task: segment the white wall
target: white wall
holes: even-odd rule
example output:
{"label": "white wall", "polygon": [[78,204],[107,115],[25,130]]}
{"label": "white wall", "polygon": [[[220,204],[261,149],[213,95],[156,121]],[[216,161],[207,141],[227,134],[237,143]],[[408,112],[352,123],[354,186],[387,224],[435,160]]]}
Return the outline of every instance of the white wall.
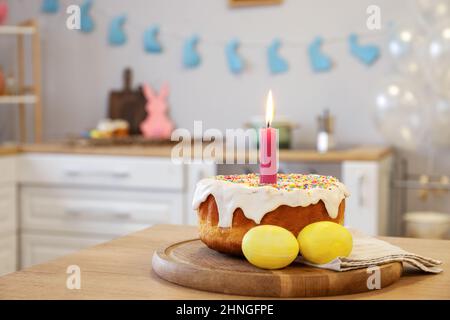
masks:
{"label": "white wall", "polygon": [[[325,44],[324,50],[333,56],[337,66],[330,73],[313,74],[308,63],[306,48],[283,48],[281,52],[289,61],[291,69],[287,74],[272,76],[267,71],[265,47],[245,46],[246,41],[260,41],[270,43],[274,37],[308,42],[318,35],[330,38],[347,36],[351,32],[366,32],[366,7],[372,3],[381,6],[383,26],[392,21],[414,18],[413,0],[317,0],[313,1],[287,0],[280,6],[259,7],[242,9],[230,9],[226,0],[95,0],[93,15],[96,23],[96,31],[89,35],[66,30],[64,12],[55,16],[40,14],[41,0],[9,0],[13,22],[36,16],[41,22],[43,41],[44,133],[46,138],[60,138],[92,127],[106,114],[108,93],[111,89],[121,87],[121,70],[130,65],[134,70],[137,83],[145,81],[158,87],[166,80],[171,84],[171,115],[179,127],[191,128],[194,120],[203,120],[206,127],[228,128],[239,127],[251,117],[263,113],[264,99],[269,87],[274,90],[278,111],[300,124],[301,128],[296,134],[296,145],[313,145],[316,126],[315,116],[326,106],[337,116],[337,140],[344,144],[375,144],[383,142],[374,125],[371,113],[371,90],[383,75],[390,72],[391,62],[385,55],[375,66],[368,68],[349,55],[346,43]],[[217,41],[220,45],[199,44],[204,61],[200,68],[195,70],[184,70],[181,65],[182,39],[164,36],[164,32],[190,35],[197,32],[203,38]],[[237,35],[245,45],[240,50],[250,64],[249,71],[240,76],[232,76],[226,67],[223,43]],[[103,15],[104,10],[111,15],[126,13],[131,24],[127,25],[129,41],[125,47],[111,48],[106,42],[109,19]],[[143,52],[141,40],[145,27],[154,23],[160,24],[164,55],[149,55]],[[436,172],[450,172],[450,158],[447,153],[444,157],[438,155]],[[12,113],[2,110],[0,125],[0,140],[11,136],[4,120]],[[427,157],[414,155],[413,168],[420,173],[427,169]],[[385,53],[385,37],[374,30],[373,37],[363,41],[378,43]],[[11,59],[3,42],[0,46],[0,64]],[[82,1],[59,0],[65,5]]]}
{"label": "white wall", "polygon": [[[49,138],[61,137],[68,133],[75,133],[93,126],[106,112],[108,91],[121,86],[121,71],[126,65],[134,68],[137,82],[146,81],[158,87],[167,79],[172,87],[171,113],[178,126],[190,128],[195,119],[204,120],[206,126],[222,128],[240,126],[252,116],[263,113],[263,102],[268,89],[273,87],[279,113],[290,117],[303,127],[298,133],[300,143],[312,143],[316,125],[315,118],[322,108],[329,107],[337,116],[337,134],[339,141],[347,143],[378,143],[382,141],[376,131],[370,113],[370,95],[372,84],[388,70],[389,60],[383,59],[371,69],[360,64],[349,55],[346,42],[326,45],[324,49],[332,54],[337,64],[332,72],[316,75],[311,72],[305,48],[284,48],[281,52],[289,60],[291,68],[288,74],[273,76],[267,72],[265,47],[242,47],[241,53],[248,59],[250,71],[240,76],[231,75],[226,67],[223,45],[199,45],[205,62],[198,70],[184,70],[181,65],[182,40],[164,37],[164,31],[189,35],[196,32],[202,37],[223,43],[236,35],[242,40],[270,42],[275,36],[308,42],[317,35],[328,37],[345,37],[351,32],[367,32],[365,10],[372,0],[312,1],[286,0],[283,5],[245,9],[229,9],[226,0],[209,1],[205,0],[96,0],[93,13],[97,27],[93,34],[86,35],[66,30],[63,11],[56,16],[40,14],[40,0],[14,0],[10,2],[14,22],[38,15],[42,26],[44,67],[45,136]],[[105,10],[109,15],[127,13],[131,24],[127,27],[130,42],[123,48],[110,48],[106,42],[108,18],[103,15]],[[148,24],[160,23],[165,52],[161,55],[147,55],[142,48],[142,33]],[[382,9],[383,22],[406,15],[406,1],[395,0],[378,1]],[[370,40],[383,45],[383,35]],[[61,0],[65,4],[76,2]]]}

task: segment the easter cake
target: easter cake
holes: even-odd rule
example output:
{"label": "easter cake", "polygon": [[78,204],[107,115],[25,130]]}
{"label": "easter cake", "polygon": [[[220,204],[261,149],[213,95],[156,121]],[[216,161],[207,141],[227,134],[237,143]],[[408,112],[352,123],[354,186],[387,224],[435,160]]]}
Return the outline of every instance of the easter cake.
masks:
{"label": "easter cake", "polygon": [[293,174],[278,174],[278,183],[273,185],[261,185],[257,174],[248,174],[246,175],[236,175],[218,176],[202,180],[197,184],[193,201],[193,209],[197,210],[200,229],[200,238],[210,248],[220,252],[237,255],[242,255],[242,240],[245,234],[252,228],[258,225],[273,225],[282,227],[290,231],[296,236],[305,226],[318,221],[329,221],[344,224],[345,199],[349,194],[345,186],[336,178],[329,176]]}

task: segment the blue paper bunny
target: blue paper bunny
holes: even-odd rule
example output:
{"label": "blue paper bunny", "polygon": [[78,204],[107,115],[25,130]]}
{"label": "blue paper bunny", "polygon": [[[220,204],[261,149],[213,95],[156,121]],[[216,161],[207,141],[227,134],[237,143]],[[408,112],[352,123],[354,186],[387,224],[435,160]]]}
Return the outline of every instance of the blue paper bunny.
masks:
{"label": "blue paper bunny", "polygon": [[81,28],[80,31],[85,33],[89,33],[93,31],[94,27],[94,22],[92,18],[89,14],[89,12],[93,4],[93,0],[85,0],[81,6],[80,7],[80,24]]}
{"label": "blue paper bunny", "polygon": [[188,39],[187,39],[184,45],[183,52],[183,63],[186,68],[194,68],[200,65],[201,61],[201,58],[199,54],[196,49],[197,45],[199,41],[199,36],[195,35]]}
{"label": "blue paper bunny", "polygon": [[127,37],[123,29],[124,25],[126,21],[126,17],[125,15],[121,15],[114,18],[111,22],[109,30],[109,43],[114,46],[120,46],[126,43],[127,39]]}
{"label": "blue paper bunny", "polygon": [[373,45],[366,45],[364,46],[359,44],[358,36],[355,34],[351,34],[349,37],[349,41],[350,51],[355,57],[363,63],[367,65],[371,65],[379,58],[380,54],[380,50],[377,46]]}
{"label": "blue paper bunny", "polygon": [[157,41],[157,36],[159,32],[159,27],[155,25],[156,26],[152,26],[145,31],[144,36],[144,48],[146,52],[151,53],[160,53],[162,52],[162,48],[161,44]]}
{"label": "blue paper bunny", "polygon": [[45,13],[57,13],[59,10],[59,0],[43,0],[41,10]]}
{"label": "blue paper bunny", "polygon": [[281,57],[279,56],[278,51],[281,46],[281,42],[279,39],[275,39],[269,47],[268,50],[268,58],[269,68],[272,74],[276,74],[283,73],[287,71],[289,67],[287,61]]}
{"label": "blue paper bunny", "polygon": [[238,39],[232,39],[227,45],[225,50],[229,68],[232,73],[237,74],[241,73],[243,71],[244,67],[244,62],[242,58],[238,55],[237,50],[240,44]]}
{"label": "blue paper bunny", "polygon": [[316,72],[321,72],[328,71],[330,70],[332,66],[332,62],[331,58],[330,58],[321,52],[321,48],[323,41],[324,40],[320,37],[316,37],[313,41],[309,46],[308,48],[308,52],[312,69]]}

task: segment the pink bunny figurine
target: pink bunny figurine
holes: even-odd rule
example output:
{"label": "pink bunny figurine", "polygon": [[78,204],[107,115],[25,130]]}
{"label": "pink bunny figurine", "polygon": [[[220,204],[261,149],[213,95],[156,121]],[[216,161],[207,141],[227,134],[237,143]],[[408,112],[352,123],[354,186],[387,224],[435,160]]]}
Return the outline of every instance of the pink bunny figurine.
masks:
{"label": "pink bunny figurine", "polygon": [[0,2],[0,25],[1,25],[5,23],[8,16],[8,4],[5,2]]}
{"label": "pink bunny figurine", "polygon": [[170,139],[174,127],[173,123],[167,115],[168,106],[167,105],[167,100],[169,93],[169,89],[168,84],[164,84],[160,91],[159,95],[157,95],[150,85],[144,84],[143,89],[144,94],[147,100],[146,110],[147,112],[147,117],[140,125],[141,132],[145,138],[154,139]]}

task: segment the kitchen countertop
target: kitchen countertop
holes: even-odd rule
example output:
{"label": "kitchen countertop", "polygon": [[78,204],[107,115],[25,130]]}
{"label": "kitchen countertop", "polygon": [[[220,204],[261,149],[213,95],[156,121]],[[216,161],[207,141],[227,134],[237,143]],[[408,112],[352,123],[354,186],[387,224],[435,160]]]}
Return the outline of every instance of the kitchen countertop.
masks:
{"label": "kitchen countertop", "polygon": [[[151,258],[154,251],[165,243],[195,238],[197,231],[195,227],[164,225],[152,227],[112,241],[92,247],[64,257],[14,273],[0,277],[0,299],[231,299],[248,298],[244,297],[204,292],[182,287],[162,280],[151,270]],[[402,238],[381,238],[410,251],[438,259],[443,261],[443,273],[435,275],[421,273],[411,268],[405,268],[404,274],[400,280],[387,288],[377,291],[338,297],[352,299],[450,299],[450,241],[444,240],[426,240]],[[81,290],[70,290],[66,288],[67,277],[66,270],[69,265],[78,265],[81,270]]]}
{"label": "kitchen countertop", "polygon": [[0,156],[3,156],[16,154],[20,152],[19,149],[19,147],[15,146],[0,146]]}
{"label": "kitchen countertop", "polygon": [[[31,144],[19,146],[15,148],[4,148],[0,147],[0,155],[3,155],[2,150],[7,153],[11,154],[15,152],[28,153],[44,153],[94,155],[136,156],[157,157],[171,157],[172,146],[168,145],[154,146],[144,146],[140,145],[124,146],[76,146],[60,143],[44,143],[42,144]],[[377,146],[360,146],[346,149],[330,151],[322,154],[314,150],[303,149],[301,150],[281,150],[279,155],[280,161],[287,162],[331,162],[354,161],[380,161],[393,152],[389,147]]]}

